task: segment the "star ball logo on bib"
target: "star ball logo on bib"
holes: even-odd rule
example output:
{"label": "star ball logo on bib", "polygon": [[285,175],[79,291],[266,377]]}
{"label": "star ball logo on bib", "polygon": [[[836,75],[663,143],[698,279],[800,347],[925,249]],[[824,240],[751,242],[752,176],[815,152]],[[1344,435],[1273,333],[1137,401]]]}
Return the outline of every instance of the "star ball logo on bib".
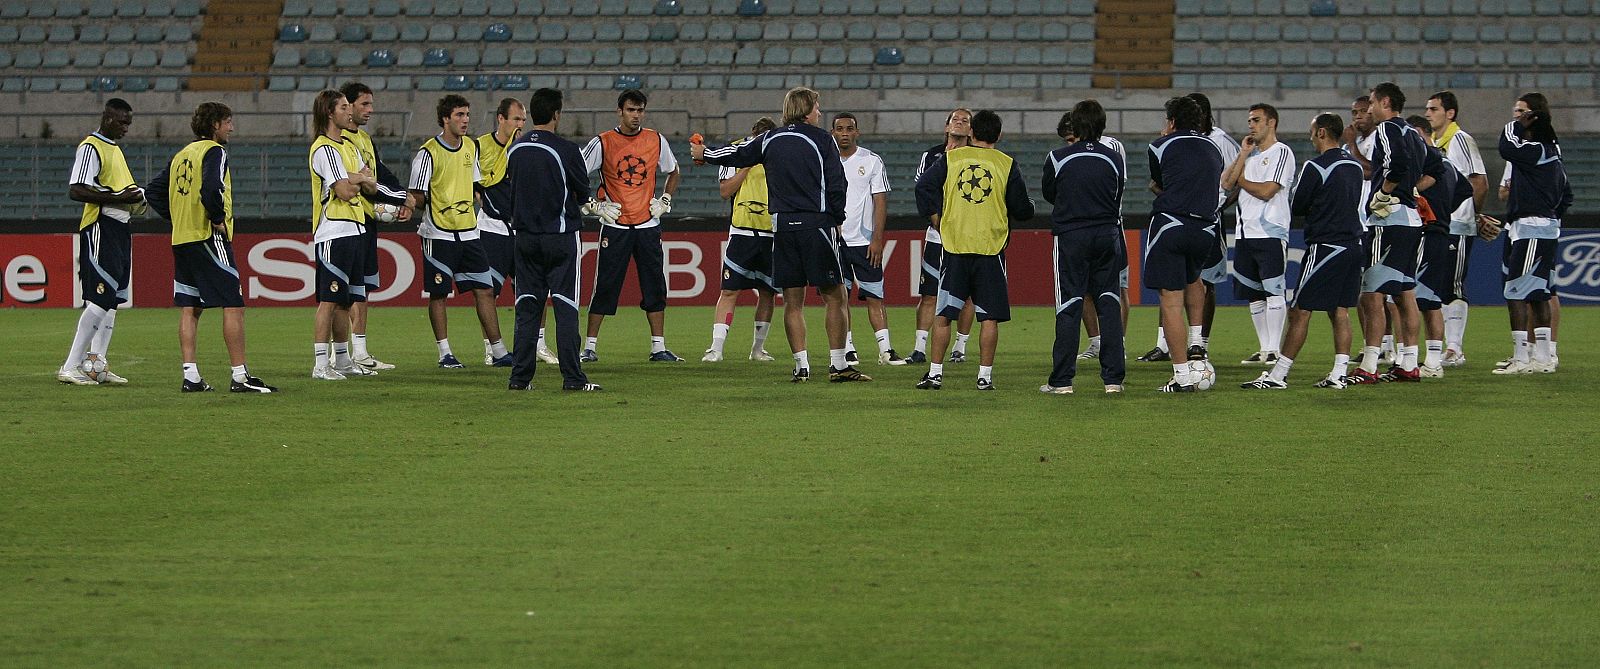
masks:
{"label": "star ball logo on bib", "polygon": [[1564,299],[1592,303],[1600,303],[1600,232],[1586,232],[1573,235],[1567,235],[1561,240],[1556,257],[1556,263],[1551,275],[1551,282]]}
{"label": "star ball logo on bib", "polygon": [[622,183],[627,186],[637,186],[644,183],[647,170],[644,160],[637,156],[629,154],[623,157],[618,161],[616,166],[618,175]]}
{"label": "star ball logo on bib", "polygon": [[993,185],[993,174],[980,165],[970,164],[963,167],[958,176],[958,191],[963,199],[973,204],[982,204],[992,195]]}

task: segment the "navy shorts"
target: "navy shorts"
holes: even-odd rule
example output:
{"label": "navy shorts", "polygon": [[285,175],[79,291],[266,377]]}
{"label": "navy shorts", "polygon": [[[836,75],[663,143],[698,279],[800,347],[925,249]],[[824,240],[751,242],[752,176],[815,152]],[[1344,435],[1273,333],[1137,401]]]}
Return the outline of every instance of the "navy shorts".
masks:
{"label": "navy shorts", "polygon": [[180,307],[216,308],[243,307],[240,277],[234,258],[231,242],[226,241],[221,234],[214,234],[210,239],[173,246],[174,264],[174,305]]}
{"label": "navy shorts", "polygon": [[757,234],[747,231],[731,232],[725,249],[722,271],[721,290],[738,291],[753,289],[773,293],[777,292],[772,275],[773,239],[771,233]]}
{"label": "navy shorts", "polygon": [[927,297],[936,297],[938,292],[939,277],[942,265],[943,248],[941,243],[924,241],[922,253],[920,279],[918,289],[918,294]]}
{"label": "navy shorts", "polygon": [[1199,279],[1204,263],[1218,243],[1217,235],[1218,223],[1157,213],[1150,224],[1143,261],[1142,278],[1144,286],[1158,290],[1182,290],[1189,284]]}
{"label": "navy shorts", "polygon": [[423,287],[431,299],[443,298],[451,294],[453,281],[455,291],[464,293],[476,289],[492,289],[493,281],[484,247],[480,239],[438,239],[422,238],[422,249],[424,260],[420,269]]}
{"label": "navy shorts", "polygon": [[590,314],[613,315],[617,312],[620,293],[626,278],[630,259],[635,266],[641,295],[640,308],[647,313],[664,311],[666,307],[667,288],[660,225],[648,228],[634,228],[602,227],[599,244],[595,287],[589,309]]}
{"label": "navy shorts", "polygon": [[1200,280],[1213,286],[1218,285],[1225,281],[1229,275],[1227,257],[1227,241],[1226,236],[1223,232],[1226,228],[1226,222],[1225,217],[1219,214],[1218,220],[1217,239],[1214,248],[1210,249],[1202,265]]}
{"label": "navy shorts", "polygon": [[855,246],[841,245],[840,250],[845,289],[848,292],[852,285],[856,286],[858,293],[858,299],[884,299],[884,272],[882,267],[872,267],[869,260],[868,245]]}
{"label": "navy shorts", "polygon": [[1510,248],[1508,260],[1505,267],[1507,271],[1504,292],[1505,299],[1535,302],[1548,302],[1552,292],[1550,279],[1556,255],[1557,239],[1523,239],[1507,244]]}
{"label": "navy shorts", "polygon": [[102,215],[96,222],[78,232],[78,272],[84,300],[109,311],[130,300],[131,259],[131,234],[129,224]]}
{"label": "navy shorts", "polygon": [[366,301],[366,285],[361,282],[352,283],[352,277],[359,279],[365,264],[365,243],[360,235],[352,235],[322,242],[315,245],[316,261],[317,301],[345,305]]}
{"label": "navy shorts", "polygon": [[943,265],[939,287],[937,314],[952,321],[958,319],[967,300],[973,301],[977,320],[1003,322],[1010,320],[1008,287],[1004,255],[992,255],[945,253],[943,259]]}
{"label": "navy shorts", "polygon": [[1460,238],[1447,232],[1424,229],[1423,246],[1417,275],[1416,297],[1420,311],[1433,311],[1441,309],[1443,305],[1453,301],[1457,293],[1454,288],[1455,276],[1456,243]]}
{"label": "navy shorts", "polygon": [[378,234],[376,226],[368,225],[362,235],[365,248],[363,276],[363,281],[369,293],[379,290],[379,265]]}
{"label": "navy shorts", "polygon": [[818,228],[776,232],[774,240],[774,255],[773,264],[775,285],[780,289],[814,286],[818,288],[826,288],[841,284],[843,280],[842,264],[839,252],[837,228]]}
{"label": "navy shorts", "polygon": [[1233,263],[1233,274],[1235,281],[1235,298],[1248,301],[1261,301],[1270,296],[1281,296],[1285,295],[1286,242],[1278,239],[1250,239],[1240,238],[1235,240],[1235,251]]}
{"label": "navy shorts", "polygon": [[1369,255],[1364,274],[1362,290],[1369,293],[1378,293],[1393,296],[1415,289],[1418,264],[1422,250],[1423,236],[1421,227],[1391,226],[1373,226],[1372,238],[1368,248]]}
{"label": "navy shorts", "polygon": [[480,241],[488,261],[492,292],[497,297],[515,274],[515,238],[511,235],[502,235],[480,230]]}
{"label": "navy shorts", "polygon": [[1356,307],[1360,296],[1365,255],[1362,242],[1357,239],[1345,242],[1308,244],[1302,263],[1302,272],[1292,306],[1300,310],[1330,312],[1338,308]]}

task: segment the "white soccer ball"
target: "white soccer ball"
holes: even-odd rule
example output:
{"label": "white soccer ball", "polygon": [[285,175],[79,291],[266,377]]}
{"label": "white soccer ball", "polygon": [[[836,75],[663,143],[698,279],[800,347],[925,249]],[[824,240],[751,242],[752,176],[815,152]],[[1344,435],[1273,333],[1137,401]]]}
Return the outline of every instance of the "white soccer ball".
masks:
{"label": "white soccer ball", "polygon": [[92,380],[99,381],[99,375],[107,369],[107,364],[105,358],[99,358],[93,359],[85,358],[80,365],[81,370]]}
{"label": "white soccer ball", "polygon": [[401,210],[399,206],[386,203],[380,203],[375,205],[375,219],[382,223],[393,223],[397,221]]}
{"label": "white soccer ball", "polygon": [[1190,366],[1191,372],[1197,375],[1198,379],[1196,386],[1198,390],[1202,391],[1211,389],[1214,385],[1216,381],[1216,375],[1214,366],[1207,360],[1201,361],[1190,361]]}

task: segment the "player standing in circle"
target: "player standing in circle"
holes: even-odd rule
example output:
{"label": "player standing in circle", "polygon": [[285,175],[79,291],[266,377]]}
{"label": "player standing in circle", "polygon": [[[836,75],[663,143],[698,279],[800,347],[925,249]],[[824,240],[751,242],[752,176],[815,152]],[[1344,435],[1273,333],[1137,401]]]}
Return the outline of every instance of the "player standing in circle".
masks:
{"label": "player standing in circle", "polygon": [[1107,393],[1122,393],[1125,369],[1120,280],[1126,261],[1121,226],[1121,203],[1126,181],[1126,163],[1119,150],[1101,141],[1106,119],[1105,111],[1095,99],[1080,101],[1064,120],[1072,143],[1049,153],[1042,182],[1043,198],[1054,205],[1051,215],[1056,293],[1055,343],[1053,349],[1053,367],[1048,381],[1039,391],[1051,394],[1072,394],[1078,356],[1078,329],[1087,302],[1099,303],[1096,313],[1102,321],[1096,338],[1103,382]]}
{"label": "player standing in circle", "polygon": [[102,111],[100,128],[79,143],[70,176],[69,197],[84,204],[78,231],[78,273],[85,304],[67,357],[57,374],[58,381],[72,385],[127,384],[127,379],[107,370],[106,352],[112,335],[118,306],[129,301],[131,270],[131,216],[144,208],[144,190],[138,186],[117,143],[127,132],[134,116],[130,105],[119,97],[108,100]]}
{"label": "player standing in circle", "polygon": [[1449,292],[1440,296],[1443,301],[1445,345],[1442,367],[1457,367],[1466,363],[1463,340],[1468,320],[1469,308],[1464,289],[1465,276],[1472,246],[1477,233],[1476,213],[1482,211],[1488,188],[1485,166],[1475,139],[1457,125],[1458,101],[1453,91],[1440,91],[1429,97],[1423,112],[1433,130],[1431,141],[1460,172],[1467,177],[1473,192],[1473,197],[1449,214],[1449,229],[1453,254],[1448,258]]}
{"label": "player standing in circle", "polygon": [[[918,293],[920,297],[917,309],[915,338],[913,350],[907,358],[908,363],[917,364],[926,363],[926,346],[937,308],[937,291],[943,251],[941,235],[937,227],[930,225],[926,231],[921,257],[921,269]],[[919,180],[926,171],[949,150],[969,145],[971,132],[970,123],[972,112],[965,108],[957,108],[948,114],[945,129],[945,141],[928,149],[920,157],[915,179]],[[949,363],[965,362],[965,351],[975,313],[970,303],[964,306],[958,320],[953,349],[950,353]]]}
{"label": "player standing in circle", "polygon": [[[341,86],[340,91],[351,104],[355,130],[344,130],[345,138],[354,143],[365,165],[371,167],[377,189],[369,196],[364,196],[361,202],[366,222],[363,238],[365,249],[364,283],[369,294],[380,290],[377,224],[382,222],[377,216],[376,203],[399,208],[393,221],[403,223],[409,221],[413,211],[406,206],[406,194],[398,179],[378,157],[371,137],[363,127],[369,123],[374,112],[373,91],[364,84],[352,81]],[[353,360],[359,365],[369,370],[378,371],[393,369],[394,365],[381,361],[370,355],[367,346],[367,321],[369,302],[359,301],[351,306],[351,351]]]}
{"label": "player standing in circle", "polygon": [[170,159],[169,165],[148,185],[150,207],[172,224],[171,240],[174,259],[174,304],[181,309],[179,332],[183,377],[181,392],[203,392],[213,390],[200,374],[197,362],[197,327],[204,308],[221,308],[223,312],[223,335],[232,367],[230,392],[244,393],[270,393],[278,390],[248,373],[245,356],[244,302],[231,242],[234,226],[231,178],[226,147],[234,127],[231,109],[220,102],[204,102],[196,108],[190,123],[196,139]]}
{"label": "player standing in circle", "polygon": [[[719,192],[723,198],[731,200],[733,206],[730,220],[729,237],[725,245],[720,294],[714,310],[711,347],[704,354],[701,362],[720,362],[739,295],[743,290],[754,290],[757,297],[752,348],[748,358],[758,361],[772,361],[773,357],[763,349],[769,333],[776,289],[772,278],[773,222],[769,209],[766,170],[762,164],[739,169],[724,166],[719,173]],[[777,126],[769,117],[761,117],[752,127],[752,135],[734,144],[752,142]]]}
{"label": "player standing in circle", "polygon": [[1290,210],[1289,195],[1293,184],[1295,157],[1288,145],[1277,140],[1278,112],[1268,103],[1250,106],[1248,118],[1249,133],[1244,139],[1236,159],[1227,167],[1223,179],[1224,189],[1240,189],[1238,197],[1239,213],[1235,237],[1234,272],[1236,298],[1248,301],[1251,316],[1258,338],[1258,351],[1241,362],[1246,365],[1271,365],[1276,362],[1286,317],[1285,278]]}
{"label": "player standing in circle", "polygon": [[769,202],[775,225],[773,276],[784,297],[786,331],[796,366],[790,381],[797,383],[809,381],[810,372],[803,307],[807,285],[816,287],[825,300],[825,324],[829,346],[829,380],[836,383],[872,380],[846,362],[844,294],[837,228],[843,223],[847,188],[836,144],[831,134],[817,126],[821,116],[819,95],[809,88],[795,87],[785,94],[783,125],[744,145],[707,148],[701,143],[690,146],[693,158],[720,166],[747,167],[759,164],[767,167]]}
{"label": "player standing in circle", "polygon": [[1305,341],[1312,312],[1327,311],[1332,328],[1335,354],[1334,365],[1329,374],[1315,385],[1319,388],[1344,389],[1352,338],[1348,310],[1358,304],[1363,266],[1362,239],[1363,202],[1361,193],[1365,179],[1361,165],[1339,146],[1345,130],[1337,113],[1319,113],[1310,128],[1311,142],[1319,154],[1304,164],[1295,182],[1291,205],[1292,213],[1306,218],[1305,252],[1301,275],[1281,349],[1273,368],[1241,386],[1246,389],[1287,389],[1287,377]]}
{"label": "player standing in circle", "polygon": [[[583,360],[589,362],[597,361],[597,342],[604,317],[615,314],[630,259],[635,267],[641,293],[640,307],[646,314],[651,336],[650,362],[679,362],[683,360],[666,348],[664,337],[664,311],[667,305],[667,283],[661,239],[661,217],[669,212],[680,176],[677,163],[664,135],[643,125],[647,103],[646,95],[635,88],[620,93],[617,103],[618,126],[595,137],[582,150],[589,173],[600,171],[602,185],[595,200],[617,204],[617,215],[609,215],[613,208],[598,209],[602,221],[594,292],[591,298]],[[656,195],[657,176],[666,174],[661,195]]]}
{"label": "player standing in circle", "polygon": [[423,143],[413,159],[409,183],[410,205],[422,211],[418,228],[425,259],[421,271],[424,288],[429,296],[428,316],[439,352],[439,367],[457,369],[464,367],[454,355],[449,345],[446,303],[453,282],[455,290],[472,294],[483,337],[488,340],[493,366],[506,367],[513,365],[501,336],[495,304],[489,261],[480,238],[474,204],[476,183],[483,178],[478,159],[477,144],[467,133],[470,125],[470,106],[464,98],[454,94],[442,97],[436,107],[436,117],[442,132]]}
{"label": "player standing in circle", "polygon": [[841,229],[841,252],[846,291],[847,363],[857,363],[858,358],[849,329],[850,324],[848,295],[852,282],[857,288],[859,297],[866,301],[869,320],[877,343],[879,365],[902,365],[906,362],[892,349],[883,301],[884,255],[889,184],[882,157],[859,145],[858,119],[848,112],[834,115],[832,133],[838,145],[848,187],[844,223]]}
{"label": "player standing in circle", "polygon": [[[1081,316],[1088,344],[1078,356],[1078,360],[1089,360],[1098,358],[1101,351],[1102,333],[1100,329],[1094,295],[1085,294]],[[1124,354],[1126,343],[1125,339],[1129,314],[1129,269],[1125,236],[1119,238],[1118,266],[1117,270],[1121,313],[1119,321],[1124,340]],[[1072,111],[1067,111],[1058,122],[1057,133],[1069,146],[1079,141],[1072,134],[1071,125]],[[1126,166],[1126,151],[1121,142],[1112,136],[1102,134],[1096,142],[1115,151]],[[1118,230],[1121,235],[1123,231],[1120,210],[1118,216]],[[1127,176],[1125,170],[1123,176],[1125,183]]]}
{"label": "player standing in circle", "polygon": [[[498,300],[502,290],[514,278],[515,252],[513,234],[508,225],[506,212],[510,186],[504,179],[506,151],[524,126],[526,119],[525,106],[517,99],[508,97],[501,100],[497,106],[495,130],[475,138],[482,177],[475,190],[480,204],[477,213],[477,224],[480,234],[479,238],[488,260],[492,295]],[[541,333],[537,346],[541,361],[555,363],[553,355],[547,350]],[[486,339],[483,343],[485,348],[484,365],[493,365],[494,357],[492,343]]]}
{"label": "player standing in circle", "polygon": [[[1472,199],[1472,187],[1465,176],[1430,141],[1425,141],[1424,175],[1418,182],[1419,206],[1423,219],[1423,249],[1418,271],[1417,300],[1424,331],[1425,352],[1419,369],[1423,378],[1442,378],[1446,319],[1443,312],[1445,306],[1453,297],[1454,263],[1457,253],[1454,237],[1450,233],[1450,212]],[[1426,139],[1431,136],[1432,129],[1425,117],[1412,114],[1405,121]]]}
{"label": "player standing in circle", "polygon": [[313,244],[315,248],[318,309],[315,314],[313,379],[321,380],[345,380],[346,374],[369,375],[377,373],[353,363],[348,350],[351,305],[366,298],[366,286],[363,279],[366,243],[363,238],[365,217],[359,197],[376,193],[376,182],[354,143],[344,138],[344,131],[355,129],[353,108],[344,95],[337,90],[325,90],[316,97],[313,106],[313,126],[318,132],[309,152],[311,179]]}
{"label": "player standing in circle", "polygon": [[[1504,296],[1512,305],[1512,331],[1531,331],[1534,339],[1531,355],[1524,335],[1510,364],[1493,372],[1508,375],[1538,372],[1551,373],[1556,369],[1552,344],[1552,318],[1550,298],[1554,291],[1550,284],[1561,220],[1574,200],[1550,113],[1541,94],[1529,93],[1518,98],[1512,121],[1506,125],[1499,140],[1499,153],[1512,168],[1506,219],[1509,245]],[[1533,109],[1533,102],[1541,103],[1542,109]]]}

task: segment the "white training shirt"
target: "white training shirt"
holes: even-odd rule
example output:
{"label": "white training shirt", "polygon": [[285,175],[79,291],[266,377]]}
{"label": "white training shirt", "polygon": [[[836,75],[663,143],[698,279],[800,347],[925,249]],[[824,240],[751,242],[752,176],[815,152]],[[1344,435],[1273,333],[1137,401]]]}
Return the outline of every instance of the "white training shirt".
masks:
{"label": "white training shirt", "polygon": [[[1220,152],[1224,168],[1232,163],[1237,157],[1240,151],[1239,144],[1221,127],[1214,126],[1208,137]],[[1228,196],[1228,190],[1221,188],[1219,182],[1219,193],[1218,208],[1219,214]]]}
{"label": "white training shirt", "polygon": [[841,231],[844,244],[848,246],[860,246],[870,244],[875,231],[874,227],[875,215],[874,195],[889,192],[890,188],[882,158],[877,154],[859,145],[850,157],[841,159],[847,183],[845,216]]}
{"label": "white training shirt", "polygon": [[[469,240],[478,239],[480,234],[478,228],[456,232],[444,231],[435,226],[431,219],[432,202],[430,201],[413,214],[421,213],[418,219],[418,234],[425,239],[458,240]],[[407,188],[413,190],[431,194],[430,184],[433,170],[432,155],[425,149],[419,149],[415,155],[411,165],[411,173]],[[475,155],[473,162],[473,182],[480,182],[483,178],[480,164]],[[473,141],[472,137],[463,137],[455,150],[460,151],[466,142]],[[441,146],[448,148],[441,135],[435,137]],[[475,214],[475,220],[480,217]]]}
{"label": "white training shirt", "polygon": [[[1445,156],[1464,175],[1486,175],[1486,170],[1476,140],[1466,132],[1458,130],[1449,143],[1441,149]],[[1456,235],[1476,235],[1476,213],[1474,200],[1470,198],[1451,214],[1450,233]]]}
{"label": "white training shirt", "polygon": [[1238,199],[1240,214],[1235,237],[1242,239],[1262,239],[1267,238],[1287,240],[1291,216],[1290,201],[1295,173],[1295,157],[1288,145],[1280,141],[1263,150],[1253,149],[1243,169],[1242,178],[1257,183],[1277,182],[1281,187],[1273,197],[1267,200],[1260,199],[1241,189]]}
{"label": "white training shirt", "polygon": [[[1355,147],[1346,146],[1346,150],[1353,154],[1359,152],[1361,158],[1370,162],[1371,157],[1375,144],[1377,133],[1374,131],[1357,139]],[[1360,214],[1364,229],[1370,227],[1370,211],[1369,207],[1371,192],[1371,183],[1370,178],[1363,177],[1360,204]]]}
{"label": "white training shirt", "polygon": [[[102,192],[110,193],[112,189],[101,184],[98,179],[101,169],[101,161],[97,150],[90,143],[79,144],[76,152],[73,169],[70,175],[69,186],[80,184]],[[101,204],[101,214],[126,224],[131,218],[131,213],[121,204]],[[109,144],[117,144],[96,131],[95,136]]]}
{"label": "white training shirt", "polygon": [[[318,197],[324,201],[330,201],[336,197],[332,192],[335,182],[349,178],[344,168],[342,155],[335,147],[324,145],[316,150],[312,160],[312,169],[322,181],[322,190]],[[329,207],[324,206],[321,219],[317,222],[313,242],[318,243],[361,234],[365,231],[362,225],[346,220],[335,220],[327,218]]]}
{"label": "white training shirt", "polygon": [[[600,170],[604,163],[603,148],[604,144],[598,135],[589,141],[580,151],[585,161],[587,171],[592,175]],[[665,176],[678,170],[678,164],[665,136],[657,131],[660,144],[657,171],[657,176]],[[659,217],[652,217],[649,221],[631,226],[616,224],[602,223],[602,227],[629,228],[643,229],[660,226]]]}

